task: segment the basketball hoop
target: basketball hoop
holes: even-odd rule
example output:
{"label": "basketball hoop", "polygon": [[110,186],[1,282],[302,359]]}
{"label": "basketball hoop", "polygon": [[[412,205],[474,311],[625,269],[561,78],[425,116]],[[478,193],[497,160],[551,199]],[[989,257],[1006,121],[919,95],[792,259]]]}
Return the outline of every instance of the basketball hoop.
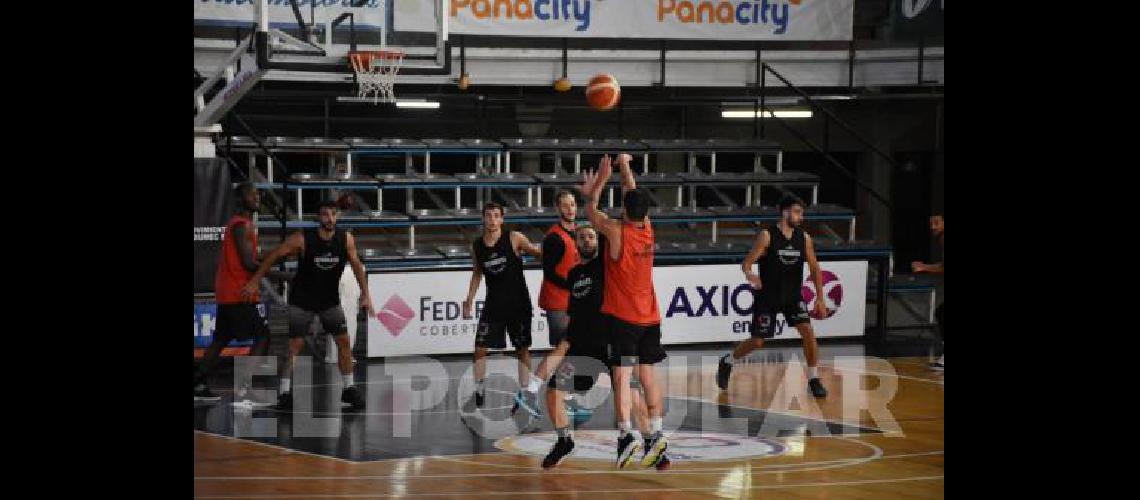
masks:
{"label": "basketball hoop", "polygon": [[404,52],[398,51],[379,50],[381,51],[357,51],[349,53],[349,59],[357,79],[358,94],[361,99],[366,99],[371,95],[374,105],[383,102],[395,102],[394,89],[394,82],[405,56]]}

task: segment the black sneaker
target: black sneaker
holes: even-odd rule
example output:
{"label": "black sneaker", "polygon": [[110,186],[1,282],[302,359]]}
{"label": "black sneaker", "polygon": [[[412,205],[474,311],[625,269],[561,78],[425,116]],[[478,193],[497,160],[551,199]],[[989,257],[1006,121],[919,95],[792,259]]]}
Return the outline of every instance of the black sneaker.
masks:
{"label": "black sneaker", "polygon": [[212,392],[207,386],[203,384],[194,389],[194,401],[216,401],[220,399],[220,396]]}
{"label": "black sneaker", "polygon": [[827,391],[822,384],[818,378],[813,378],[809,380],[809,387],[811,392],[814,397],[819,398],[825,398],[827,395]]}
{"label": "black sneaker", "polygon": [[634,455],[641,447],[641,443],[634,437],[633,433],[628,433],[624,436],[619,438],[617,448],[617,460],[616,464],[618,468],[625,468],[631,463]]}
{"label": "black sneaker", "polygon": [[347,403],[351,405],[351,410],[357,411],[365,408],[365,402],[358,389],[356,386],[351,386],[343,388],[342,392],[341,399],[342,403]]}
{"label": "black sneaker", "polygon": [[293,407],[293,400],[291,392],[284,392],[279,394],[278,400],[277,404],[273,407],[275,410],[284,411],[292,411]]}
{"label": "black sneaker", "polygon": [[485,394],[484,390],[476,390],[474,397],[475,404],[476,408],[481,408],[484,406]]}
{"label": "black sneaker", "polygon": [[731,354],[727,354],[721,358],[719,364],[716,377],[716,382],[721,391],[727,390],[727,388],[733,366],[726,361]]}
{"label": "black sneaker", "polygon": [[520,407],[525,410],[534,417],[538,417],[541,416],[541,412],[538,406],[537,399],[537,395],[528,391],[521,390],[515,395],[514,404],[511,410],[511,415],[515,415]]}
{"label": "black sneaker", "polygon": [[667,448],[667,440],[661,432],[657,432],[645,440],[645,453],[642,459],[641,466],[646,467],[655,466],[664,454]]}
{"label": "black sneaker", "polygon": [[542,462],[542,468],[548,469],[559,465],[563,460],[567,456],[571,453],[574,448],[574,441],[569,437],[559,437],[556,443],[552,449]]}
{"label": "black sneaker", "polygon": [[671,465],[671,460],[667,454],[663,453],[657,462],[654,466],[657,471],[663,471],[669,469]]}

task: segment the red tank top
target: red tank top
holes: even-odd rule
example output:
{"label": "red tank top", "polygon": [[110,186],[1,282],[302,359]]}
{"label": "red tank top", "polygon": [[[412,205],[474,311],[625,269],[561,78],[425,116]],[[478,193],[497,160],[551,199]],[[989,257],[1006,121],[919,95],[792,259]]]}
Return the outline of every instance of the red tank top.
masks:
{"label": "red tank top", "polygon": [[[564,279],[568,276],[569,270],[580,262],[580,256],[573,237],[559,224],[554,224],[547,232],[548,236],[553,234],[561,239],[565,249],[561,259],[555,266],[555,273]],[[567,311],[569,304],[569,290],[558,287],[548,280],[544,279],[542,283],[539,300],[539,306],[543,309],[549,311]]]}
{"label": "red tank top", "polygon": [[215,296],[217,304],[255,303],[259,302],[259,294],[255,293],[250,299],[243,299],[240,293],[241,289],[249,280],[253,274],[242,266],[240,255],[233,235],[235,227],[241,224],[249,225],[246,232],[252,248],[256,255],[258,245],[256,231],[252,228],[252,219],[235,214],[228,222],[223,237],[221,256],[219,260],[215,280]]}
{"label": "red tank top", "polygon": [[660,323],[660,315],[652,277],[655,238],[651,224],[647,222],[644,228],[639,228],[629,223],[623,223],[620,256],[616,261],[606,252],[605,264],[604,294],[602,311],[628,323],[644,326],[656,325]]}

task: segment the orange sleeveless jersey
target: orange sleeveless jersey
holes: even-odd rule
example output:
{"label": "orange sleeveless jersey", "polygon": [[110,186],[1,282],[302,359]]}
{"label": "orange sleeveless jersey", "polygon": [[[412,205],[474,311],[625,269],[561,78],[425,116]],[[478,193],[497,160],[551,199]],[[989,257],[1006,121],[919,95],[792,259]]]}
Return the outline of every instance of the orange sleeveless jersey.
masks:
{"label": "orange sleeveless jersey", "polygon": [[651,225],[647,222],[645,227],[640,229],[630,223],[623,223],[620,258],[614,261],[607,250],[605,257],[604,297],[602,311],[628,323],[644,326],[656,325],[661,322],[652,276],[655,236]]}
{"label": "orange sleeveless jersey", "polygon": [[[562,258],[555,267],[555,272],[564,279],[568,276],[569,270],[580,262],[580,257],[573,237],[557,223],[548,230],[547,235],[553,233],[560,237],[565,248]],[[542,309],[549,311],[567,311],[569,303],[569,291],[559,287],[544,279],[541,286],[539,305]]]}
{"label": "orange sleeveless jersey", "polygon": [[221,255],[219,260],[215,278],[215,300],[219,304],[256,303],[260,300],[256,292],[250,299],[243,299],[240,293],[241,289],[254,274],[243,267],[233,234],[235,226],[242,224],[249,224],[246,233],[255,254],[258,245],[256,232],[252,226],[251,219],[235,215],[230,219],[224,232]]}

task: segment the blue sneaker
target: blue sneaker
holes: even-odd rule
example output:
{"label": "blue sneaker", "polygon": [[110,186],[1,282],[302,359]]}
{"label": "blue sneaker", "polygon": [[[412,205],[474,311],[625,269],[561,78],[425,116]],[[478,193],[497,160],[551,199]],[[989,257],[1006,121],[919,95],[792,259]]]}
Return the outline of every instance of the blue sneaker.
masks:
{"label": "blue sneaker", "polygon": [[524,390],[516,393],[514,400],[514,404],[511,410],[511,414],[514,415],[518,410],[521,407],[534,417],[542,416],[538,406],[536,395]]}
{"label": "blue sneaker", "polygon": [[589,420],[593,414],[593,410],[582,406],[578,403],[576,399],[572,398],[564,400],[564,402],[568,418],[576,423],[583,423]]}

